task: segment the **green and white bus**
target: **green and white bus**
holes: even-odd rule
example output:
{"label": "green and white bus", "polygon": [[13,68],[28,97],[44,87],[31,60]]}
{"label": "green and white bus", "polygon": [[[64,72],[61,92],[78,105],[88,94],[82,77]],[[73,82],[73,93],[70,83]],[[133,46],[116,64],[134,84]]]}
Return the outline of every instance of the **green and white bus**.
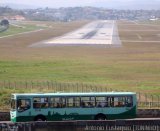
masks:
{"label": "green and white bus", "polygon": [[52,121],[73,120],[99,120],[112,119],[116,119],[135,118],[136,116],[136,110],[137,104],[136,97],[136,93],[132,92],[98,92],[100,93],[93,92],[89,92],[91,93],[36,93],[16,94],[12,94],[11,99],[11,109],[10,113],[11,119],[12,122],[16,122],[37,121]]}

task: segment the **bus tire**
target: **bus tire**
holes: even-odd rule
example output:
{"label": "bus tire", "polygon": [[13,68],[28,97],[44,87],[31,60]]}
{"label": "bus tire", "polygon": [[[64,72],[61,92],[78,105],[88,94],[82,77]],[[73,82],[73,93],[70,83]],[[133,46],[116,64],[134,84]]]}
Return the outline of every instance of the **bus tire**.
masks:
{"label": "bus tire", "polygon": [[35,121],[46,121],[46,117],[42,115],[39,115],[35,117],[34,120]]}
{"label": "bus tire", "polygon": [[106,120],[106,115],[105,115],[101,113],[102,114],[98,114],[95,116],[95,120]]}

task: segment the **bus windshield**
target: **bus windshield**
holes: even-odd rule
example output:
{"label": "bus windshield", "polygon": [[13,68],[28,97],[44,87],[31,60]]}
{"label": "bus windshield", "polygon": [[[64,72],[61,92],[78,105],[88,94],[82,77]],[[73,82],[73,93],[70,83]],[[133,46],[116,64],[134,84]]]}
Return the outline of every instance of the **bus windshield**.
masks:
{"label": "bus windshield", "polygon": [[11,102],[11,109],[14,110],[16,109],[16,100],[12,99]]}

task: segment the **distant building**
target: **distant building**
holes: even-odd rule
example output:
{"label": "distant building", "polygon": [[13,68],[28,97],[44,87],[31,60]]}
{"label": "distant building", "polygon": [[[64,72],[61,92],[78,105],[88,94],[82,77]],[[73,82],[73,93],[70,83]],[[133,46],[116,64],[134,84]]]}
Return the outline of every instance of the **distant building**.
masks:
{"label": "distant building", "polygon": [[25,20],[25,17],[24,17],[20,15],[18,15],[10,17],[11,20],[16,20],[20,21]]}
{"label": "distant building", "polygon": [[151,21],[155,21],[159,19],[155,16],[153,14],[149,20]]}
{"label": "distant building", "polygon": [[151,18],[150,21],[154,21],[158,20],[158,18]]}

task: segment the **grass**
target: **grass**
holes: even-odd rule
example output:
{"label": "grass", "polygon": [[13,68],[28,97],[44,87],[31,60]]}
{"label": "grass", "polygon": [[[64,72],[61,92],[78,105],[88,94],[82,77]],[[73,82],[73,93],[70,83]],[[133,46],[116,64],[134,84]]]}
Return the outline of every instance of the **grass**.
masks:
{"label": "grass", "polygon": [[[98,64],[93,61],[85,60],[72,60],[60,59],[62,60],[50,61],[52,60],[38,62],[32,61],[23,62],[17,61],[18,62],[12,61],[14,62],[8,61],[0,61],[0,79],[3,80],[11,80],[9,79],[15,80],[19,79],[20,80],[44,80],[42,79],[48,80],[71,81],[88,82],[103,83],[107,83],[116,80],[116,83],[126,82],[124,80],[131,81],[138,78],[133,78],[136,76],[139,78],[142,77],[141,80],[147,81],[149,79],[153,78],[152,82],[154,81],[158,81],[159,77],[159,70],[160,72],[159,66],[160,62],[154,62],[154,64],[151,64],[150,61],[141,62],[137,61],[130,61],[126,64],[127,61],[125,59],[124,61],[116,60],[116,62],[112,62],[111,60],[103,59],[107,61],[107,62]],[[154,65],[154,69],[150,67]]]}
{"label": "grass", "polygon": [[28,24],[24,25],[19,27],[11,25],[10,25],[9,29],[1,33],[0,32],[0,37],[11,35],[15,35],[21,33],[32,31],[42,29],[46,28],[44,27],[42,28],[42,27],[34,25]]}
{"label": "grass", "polygon": [[[125,90],[157,95],[160,95],[160,82],[159,84],[160,76],[160,44],[152,42],[148,43],[138,42],[137,43],[131,42],[123,42],[122,48],[84,47],[75,47],[77,46],[69,47],[62,47],[31,48],[27,46],[37,42],[59,36],[82,26],[87,22],[79,21],[81,22],[61,23],[53,23],[49,22],[45,24],[53,28],[47,28],[40,32],[20,35],[6,38],[0,39],[0,80],[3,81],[52,81],[62,82],[81,83],[104,85],[103,84],[107,85],[107,88],[119,90]],[[119,32],[121,40],[139,40],[136,34],[140,34],[142,38],[142,42],[144,40],[153,41],[153,37],[155,41],[160,41],[160,37],[158,37],[160,26],[156,26],[154,33],[146,30],[153,30],[152,26],[143,25],[140,26],[130,22],[118,21]],[[15,92],[15,90],[8,90],[3,89],[3,96],[1,92],[0,98],[2,99],[6,96],[8,96],[11,92]],[[20,89],[17,89],[16,92],[26,92],[28,91],[24,88]],[[36,93],[40,89],[35,89],[31,91]],[[145,32],[137,31],[141,29]],[[33,22],[32,24],[37,22]]]}

